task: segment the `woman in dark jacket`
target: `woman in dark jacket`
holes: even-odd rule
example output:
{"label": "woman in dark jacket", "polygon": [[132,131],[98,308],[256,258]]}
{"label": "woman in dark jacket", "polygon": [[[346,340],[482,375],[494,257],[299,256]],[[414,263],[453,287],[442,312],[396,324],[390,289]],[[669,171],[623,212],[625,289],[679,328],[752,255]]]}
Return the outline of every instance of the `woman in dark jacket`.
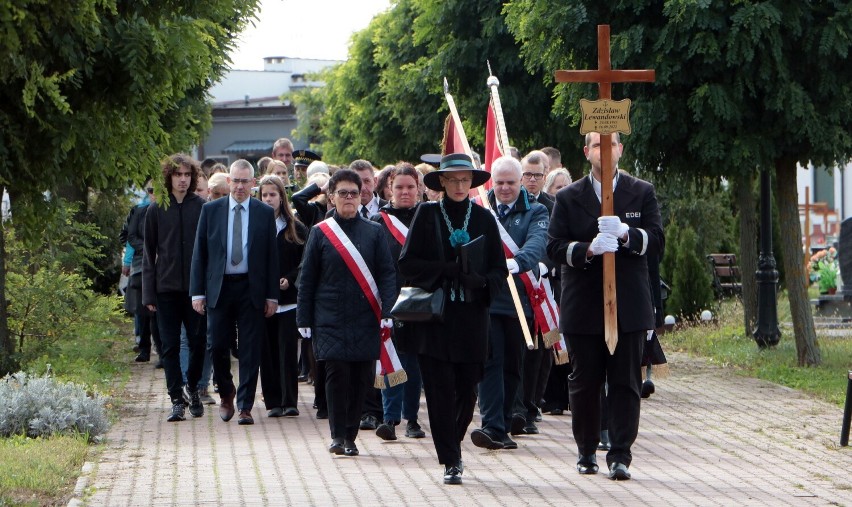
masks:
{"label": "woman in dark jacket", "polygon": [[275,210],[279,259],[279,287],[278,310],[274,316],[266,320],[267,332],[260,368],[261,384],[269,417],[298,416],[297,402],[298,394],[298,342],[299,336],[296,324],[297,279],[307,236],[307,228],[294,217],[286,198],[286,190],[283,182],[278,176],[268,175],[261,179],[259,186],[260,198]]}
{"label": "woman in dark jacket", "polygon": [[[402,352],[409,329],[400,322],[393,328],[393,339],[401,365],[407,376],[407,382],[393,386],[387,386],[381,392],[384,421],[376,430],[376,435],[385,440],[396,440],[395,426],[399,424],[403,417],[408,421],[405,436],[411,438],[424,438],[425,434],[417,421],[422,387],[422,382],[416,353],[408,353]],[[396,281],[397,291],[403,284],[403,279],[398,270],[397,262],[409,228],[417,209],[419,192],[419,174],[411,164],[404,162],[387,169],[387,184],[391,190],[390,201],[371,220],[382,225],[386,240],[396,268]]]}
{"label": "woman in dark jacket", "polygon": [[[474,169],[470,157],[463,154],[451,154],[442,158],[439,170],[425,175],[424,182],[430,189],[444,192],[444,198],[437,202],[419,205],[399,260],[400,274],[412,285],[431,291],[443,286],[449,289],[443,322],[407,324],[413,328],[411,339],[405,345],[406,351],[417,353],[425,391],[431,429],[439,461],[445,467],[443,481],[447,484],[461,484],[463,468],[460,444],[472,419],[476,400],[476,385],[481,380],[487,352],[490,300],[500,291],[506,289],[507,267],[495,219],[490,212],[472,203],[468,197],[470,188],[484,184],[490,177],[489,173]],[[475,263],[479,269],[464,272],[459,263],[460,246],[483,235],[484,247]]]}
{"label": "woman in dark jacket", "polygon": [[380,327],[391,328],[390,311],[397,295],[394,264],[380,226],[361,217],[357,212],[362,179],[353,170],[340,170],[334,174],[329,182],[329,193],[336,207],[332,217],[313,227],[306,246],[299,281],[297,316],[299,331],[303,337],[312,339],[316,360],[325,363],[327,402],[332,441],[328,452],[355,456],[359,454],[355,444],[366,390],[374,384],[375,364],[380,352]]}

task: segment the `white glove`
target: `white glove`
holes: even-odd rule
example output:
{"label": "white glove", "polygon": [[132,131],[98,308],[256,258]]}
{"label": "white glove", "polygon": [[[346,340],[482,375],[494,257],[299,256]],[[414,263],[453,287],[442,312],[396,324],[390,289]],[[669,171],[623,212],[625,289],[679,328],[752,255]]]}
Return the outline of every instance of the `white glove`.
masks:
{"label": "white glove", "polygon": [[616,252],[618,249],[618,243],[616,237],[609,233],[600,232],[592,241],[588,249],[589,252],[593,255],[600,255],[609,252]]}
{"label": "white glove", "polygon": [[393,325],[392,319],[388,318],[384,318],[386,319],[382,319],[380,323],[380,327],[383,329],[390,329],[394,326]]}
{"label": "white glove", "polygon": [[629,229],[628,225],[622,222],[618,216],[602,216],[598,218],[599,232],[611,234],[617,238],[624,238]]}
{"label": "white glove", "polygon": [[549,271],[547,267],[544,263],[540,262],[538,263],[539,271],[539,277],[548,277],[549,275]]}
{"label": "white glove", "polygon": [[513,257],[512,259],[508,259],[506,260],[506,264],[510,274],[515,274],[519,273],[519,266],[517,262]]}
{"label": "white glove", "polygon": [[298,328],[298,331],[303,338],[306,339],[310,339],[311,337],[311,329],[309,328]]}

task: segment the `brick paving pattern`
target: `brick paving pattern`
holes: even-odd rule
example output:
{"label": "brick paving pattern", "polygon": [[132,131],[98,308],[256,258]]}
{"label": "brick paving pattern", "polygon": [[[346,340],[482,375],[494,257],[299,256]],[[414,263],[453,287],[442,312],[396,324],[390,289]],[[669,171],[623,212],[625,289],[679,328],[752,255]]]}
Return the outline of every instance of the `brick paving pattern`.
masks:
{"label": "brick paving pattern", "polygon": [[[300,417],[269,419],[259,396],[254,410],[255,426],[241,426],[219,420],[217,406],[206,406],[204,417],[174,424],[165,421],[169,405],[161,370],[154,370],[151,364],[134,364],[123,414],[107,435],[106,446],[90,476],[86,493],[71,503],[96,506],[269,505],[305,506],[312,505],[463,505],[467,507],[501,505],[852,505],[852,449],[838,447],[842,409],[787,388],[742,376],[677,353],[670,354],[671,376],[655,380],[658,392],[643,402],[639,437],[633,449],[632,481],[614,482],[605,477],[605,452],[598,452],[601,474],[581,477],[575,470],[576,448],[571,435],[571,416],[545,416],[537,436],[517,436],[518,450],[484,451],[465,441],[463,486],[442,485],[442,469],[435,457],[423,399],[420,417],[427,439],[405,439],[403,426],[398,427],[398,441],[384,442],[371,431],[361,431],[357,443],[362,455],[355,458],[331,456],[326,450],[330,440],[327,421],[314,419],[312,387],[300,383]],[[471,430],[480,422],[476,414]]]}

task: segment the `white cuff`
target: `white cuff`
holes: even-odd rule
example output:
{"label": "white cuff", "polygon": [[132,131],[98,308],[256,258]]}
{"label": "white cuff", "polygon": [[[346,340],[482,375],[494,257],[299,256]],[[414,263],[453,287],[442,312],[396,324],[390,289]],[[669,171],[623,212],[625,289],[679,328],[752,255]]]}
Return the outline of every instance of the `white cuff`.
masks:
{"label": "white cuff", "polygon": [[573,263],[572,262],[572,257],[573,251],[578,242],[574,241],[576,242],[571,242],[566,250],[566,262],[569,266],[574,267]]}

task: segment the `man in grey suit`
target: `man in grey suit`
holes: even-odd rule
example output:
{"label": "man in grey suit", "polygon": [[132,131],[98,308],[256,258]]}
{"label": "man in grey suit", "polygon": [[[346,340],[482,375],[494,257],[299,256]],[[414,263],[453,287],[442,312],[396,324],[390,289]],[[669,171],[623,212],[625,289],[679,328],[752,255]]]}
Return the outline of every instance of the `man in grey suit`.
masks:
{"label": "man in grey suit", "polygon": [[[266,333],[264,319],[273,315],[277,308],[278,288],[277,257],[276,229],[273,209],[260,201],[250,198],[250,189],[255,185],[254,170],[248,161],[241,159],[231,165],[228,180],[231,196],[207,203],[203,206],[199,220],[191,267],[190,286],[193,308],[200,314],[207,313],[208,323],[207,347],[210,354],[221,399],[219,415],[227,423],[233,416],[235,395],[239,412],[239,424],[253,424],[252,412],[259,369],[262,342]],[[235,326],[239,333],[239,387],[235,388],[230,370],[230,330]]]}

